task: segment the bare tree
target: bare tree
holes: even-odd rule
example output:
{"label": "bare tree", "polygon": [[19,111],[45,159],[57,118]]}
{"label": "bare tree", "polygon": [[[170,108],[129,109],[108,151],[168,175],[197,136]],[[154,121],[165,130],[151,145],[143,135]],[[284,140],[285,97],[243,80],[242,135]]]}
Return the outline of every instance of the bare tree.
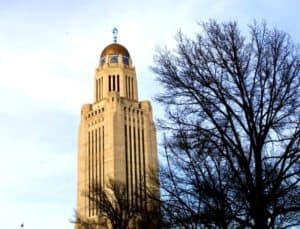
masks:
{"label": "bare tree", "polygon": [[159,221],[158,222],[159,213],[158,209],[152,208],[149,203],[153,204],[159,200],[152,198],[152,193],[150,196],[150,192],[146,192],[146,199],[144,193],[142,197],[136,193],[134,195],[138,199],[140,204],[132,204],[128,197],[127,188],[123,182],[111,179],[105,188],[103,188],[99,185],[94,185],[92,190],[83,194],[95,207],[96,217],[90,217],[86,218],[76,213],[75,218],[72,222],[76,224],[81,229],[90,229],[107,228],[109,223],[113,229],[140,228],[157,228]]}
{"label": "bare tree", "polygon": [[156,99],[166,107],[166,118],[160,122],[160,127],[165,130],[164,146],[165,164],[161,172],[161,195],[163,200],[162,207],[164,218],[171,227],[198,228],[226,228],[230,227],[257,228],[282,228],[300,225],[300,51],[287,34],[276,29],[268,29],[266,25],[255,23],[248,28],[250,32],[246,37],[242,36],[235,22],[219,24],[214,21],[201,24],[201,30],[193,40],[179,33],[177,37],[177,49],[173,52],[166,49],[157,52],[153,69],[164,90]]}

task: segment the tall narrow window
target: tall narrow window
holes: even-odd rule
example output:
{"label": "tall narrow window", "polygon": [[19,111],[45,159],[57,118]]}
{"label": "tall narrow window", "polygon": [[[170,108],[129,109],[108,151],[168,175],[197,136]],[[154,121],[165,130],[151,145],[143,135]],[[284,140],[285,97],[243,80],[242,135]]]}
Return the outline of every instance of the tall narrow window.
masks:
{"label": "tall narrow window", "polygon": [[133,78],[131,80],[131,91],[132,95],[131,98],[134,99],[134,91]]}
{"label": "tall narrow window", "polygon": [[105,152],[104,149],[105,145],[104,142],[105,138],[104,140],[104,126],[102,126],[102,164],[103,162],[102,171],[102,178],[103,186],[101,187],[104,187],[104,176],[105,172],[104,157],[105,156],[104,153]]}
{"label": "tall narrow window", "polygon": [[[135,185],[134,189],[135,197],[135,208],[137,208],[137,204],[138,200],[137,202],[138,192],[138,184],[139,180],[137,178],[138,173],[137,175],[137,171],[139,168],[137,166],[137,159],[136,142],[136,131],[135,124],[134,122],[133,133],[133,144],[134,160],[134,181]],[[133,116],[134,118],[134,114],[133,112]]]}
{"label": "tall narrow window", "polygon": [[102,92],[101,84],[101,80],[99,77],[98,82],[98,100],[101,100],[101,90]]}
{"label": "tall narrow window", "polygon": [[138,180],[139,178],[139,190],[140,200],[139,207],[142,207],[142,184],[143,186],[142,177],[142,173],[141,156],[141,146],[140,141],[141,143],[140,134],[140,123],[138,123],[138,128],[137,132],[138,136],[137,135],[138,145],[138,151],[137,149],[138,157],[138,163],[139,171],[139,175]]}
{"label": "tall narrow window", "polygon": [[[88,191],[90,196],[91,192],[91,154],[90,150],[91,146],[90,148],[91,143],[90,138],[90,131],[88,131]],[[92,200],[88,199],[88,215],[91,216],[91,201]]]}
{"label": "tall narrow window", "polygon": [[126,123],[124,127],[125,143],[125,157],[126,173],[126,197],[128,198],[126,198],[128,201],[129,188],[128,183],[129,185],[128,176],[128,168],[129,170],[128,165],[128,148],[127,148],[128,146],[127,141],[128,143],[127,130],[127,126]]}
{"label": "tall narrow window", "polygon": [[[143,173],[143,181],[142,179],[143,185],[143,189],[144,191],[142,197],[143,195],[144,202],[145,204],[147,200],[146,199],[146,179],[145,162],[145,140],[144,133],[144,129],[143,127],[141,131],[142,133],[142,157]],[[142,207],[144,207],[145,210],[146,208],[146,204]]]}
{"label": "tall narrow window", "polygon": [[[98,131],[98,140],[99,138],[98,147],[98,154],[99,162],[98,171],[99,169],[98,173],[99,177],[97,178],[100,180],[98,180],[100,188],[101,190],[103,186],[102,181],[102,175],[101,170],[103,165],[101,157],[102,154],[101,149],[101,142],[102,144],[101,137],[101,129],[99,126]],[[100,210],[101,209],[97,208],[98,210],[98,214],[100,214]],[[101,198],[100,196],[100,200],[101,202]]]}
{"label": "tall narrow window", "polygon": [[99,100],[103,99],[101,98],[102,96],[101,95],[103,91],[102,78],[102,76],[99,80],[99,89],[100,87],[99,94]]}
{"label": "tall narrow window", "polygon": [[[92,196],[95,189],[94,178],[95,177],[94,174],[94,164],[95,160],[94,155],[94,133],[92,129],[91,131],[91,144],[92,142],[91,147],[91,186],[92,194],[91,192]],[[93,200],[91,203],[91,215],[94,215],[95,204]]]}
{"label": "tall narrow window", "polygon": [[111,75],[109,75],[109,91],[111,91]]}
{"label": "tall narrow window", "polygon": [[130,172],[130,194],[131,206],[135,206],[133,204],[134,197],[133,199],[133,160],[132,143],[132,136],[131,129],[132,129],[130,125],[128,129],[129,133],[129,156]]}
{"label": "tall narrow window", "polygon": [[131,80],[129,76],[128,79],[128,98],[131,99],[131,82],[130,84]]}
{"label": "tall narrow window", "polygon": [[[98,134],[97,127],[94,131],[95,133],[95,137],[94,135],[95,139],[95,179],[94,177],[95,181],[94,179],[95,185],[99,186],[98,185],[98,165],[99,167],[98,163],[99,165],[98,154]],[[95,203],[95,214],[98,214],[98,209]]]}
{"label": "tall narrow window", "polygon": [[99,80],[99,100],[101,100],[102,87],[101,84],[101,77]]}
{"label": "tall narrow window", "polygon": [[117,75],[117,91],[119,92],[120,91],[119,82],[119,75]]}
{"label": "tall narrow window", "polygon": [[115,75],[113,75],[113,91],[115,91]]}
{"label": "tall narrow window", "polygon": [[100,80],[96,79],[96,91],[95,89],[96,97],[96,101],[100,100],[99,99],[98,94],[98,89],[99,91],[98,86],[98,81]]}
{"label": "tall narrow window", "polygon": [[100,89],[101,87],[101,92],[100,97],[102,100],[103,96],[103,77],[101,77],[101,82],[100,82],[101,84]]}
{"label": "tall narrow window", "polygon": [[125,87],[126,93],[126,97],[128,97],[128,87],[127,76],[125,76]]}

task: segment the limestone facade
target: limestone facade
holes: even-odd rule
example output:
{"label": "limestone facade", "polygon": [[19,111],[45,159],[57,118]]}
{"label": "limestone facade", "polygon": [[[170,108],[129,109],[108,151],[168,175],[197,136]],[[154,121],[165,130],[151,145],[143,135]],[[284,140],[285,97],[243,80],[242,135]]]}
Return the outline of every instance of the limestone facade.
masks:
{"label": "limestone facade", "polygon": [[[156,129],[153,121],[151,105],[149,101],[139,101],[137,83],[136,73],[129,53],[125,47],[119,44],[113,43],[105,48],[101,54],[99,64],[96,70],[94,80],[94,99],[93,103],[83,105],[81,111],[81,118],[79,131],[78,152],[77,210],[79,214],[85,217],[93,217],[98,214],[94,208],[93,204],[83,194],[89,191],[95,185],[100,185],[105,187],[109,179],[112,179],[124,182],[125,183],[130,197],[131,193],[137,193],[145,187],[139,187],[142,185],[147,185],[149,181],[148,174],[155,172],[157,177],[158,165],[156,135]],[[130,201],[135,201],[133,197]]]}

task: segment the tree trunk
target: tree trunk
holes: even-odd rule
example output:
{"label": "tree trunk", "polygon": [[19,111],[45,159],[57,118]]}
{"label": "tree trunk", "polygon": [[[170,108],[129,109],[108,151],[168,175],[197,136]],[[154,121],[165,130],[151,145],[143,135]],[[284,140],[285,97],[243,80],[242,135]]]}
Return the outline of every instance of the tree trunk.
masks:
{"label": "tree trunk", "polygon": [[255,200],[254,219],[255,223],[255,227],[261,229],[266,229],[268,228],[267,219],[266,208],[264,192],[262,166],[261,154],[260,151],[255,153],[255,175],[256,181]]}

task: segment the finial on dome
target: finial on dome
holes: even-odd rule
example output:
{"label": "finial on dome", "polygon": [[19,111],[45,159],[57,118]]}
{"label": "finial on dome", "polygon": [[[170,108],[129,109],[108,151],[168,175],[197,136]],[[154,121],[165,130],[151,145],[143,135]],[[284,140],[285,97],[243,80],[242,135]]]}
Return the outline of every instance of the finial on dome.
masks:
{"label": "finial on dome", "polygon": [[113,42],[116,43],[117,43],[118,30],[115,26],[112,31],[113,35]]}

